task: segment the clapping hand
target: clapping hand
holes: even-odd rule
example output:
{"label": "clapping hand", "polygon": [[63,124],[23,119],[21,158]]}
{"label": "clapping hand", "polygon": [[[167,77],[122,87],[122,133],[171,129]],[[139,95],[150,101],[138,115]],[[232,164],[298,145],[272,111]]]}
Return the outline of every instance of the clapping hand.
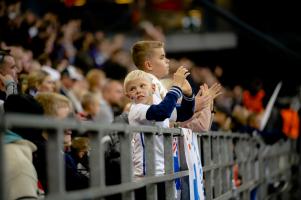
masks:
{"label": "clapping hand", "polygon": [[202,85],[201,84],[199,92],[197,94],[195,99],[196,101],[195,110],[198,111],[199,111],[209,106],[217,96],[218,96],[223,93],[221,92],[222,88],[221,84],[217,83],[215,83],[209,88],[207,84],[206,83]]}

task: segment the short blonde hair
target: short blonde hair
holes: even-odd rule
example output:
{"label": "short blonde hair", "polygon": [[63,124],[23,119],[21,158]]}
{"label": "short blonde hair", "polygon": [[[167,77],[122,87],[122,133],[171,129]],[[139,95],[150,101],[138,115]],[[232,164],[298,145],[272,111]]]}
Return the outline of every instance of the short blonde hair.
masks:
{"label": "short blonde hair", "polygon": [[41,92],[43,93],[38,93],[35,97],[36,100],[41,104],[44,109],[44,114],[49,116],[56,117],[58,113],[57,113],[59,108],[63,107],[67,107],[71,110],[69,111],[73,111],[71,101],[66,97],[60,94],[51,92]]}
{"label": "short blonde hair", "polygon": [[92,69],[87,73],[86,78],[86,79],[89,85],[89,89],[90,91],[94,91],[98,89],[99,89],[99,83],[103,84],[104,83],[106,79],[106,75],[105,74],[102,70],[96,69]]}
{"label": "short blonde hair", "polygon": [[143,79],[149,81],[151,83],[152,83],[152,79],[150,75],[147,73],[141,70],[134,70],[131,72],[125,77],[124,82],[124,89],[126,92],[126,88],[129,82],[136,79]]}
{"label": "short blonde hair", "polygon": [[46,78],[46,77],[51,76],[46,71],[40,70],[36,70],[38,71],[34,71],[30,73],[27,77],[27,90],[33,89],[37,89],[37,86],[41,85]]}
{"label": "short blonde hair", "polygon": [[88,92],[84,94],[81,102],[83,109],[86,110],[90,107],[88,106],[94,103],[99,103],[99,100],[97,96],[96,95],[96,94],[89,92]]}
{"label": "short blonde hair", "polygon": [[153,49],[160,48],[164,48],[164,43],[160,41],[139,41],[135,43],[132,48],[132,58],[134,63],[138,69],[143,70],[144,66],[144,62],[147,61],[145,60],[152,56],[153,50]]}

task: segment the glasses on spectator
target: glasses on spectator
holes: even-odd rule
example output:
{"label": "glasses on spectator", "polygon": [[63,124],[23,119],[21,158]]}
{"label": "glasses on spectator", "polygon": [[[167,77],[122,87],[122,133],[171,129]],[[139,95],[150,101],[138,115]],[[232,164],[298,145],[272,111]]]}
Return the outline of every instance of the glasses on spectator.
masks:
{"label": "glasses on spectator", "polygon": [[2,64],[4,60],[5,56],[10,55],[10,51],[12,51],[8,49],[4,50],[6,49],[0,49],[0,64]]}

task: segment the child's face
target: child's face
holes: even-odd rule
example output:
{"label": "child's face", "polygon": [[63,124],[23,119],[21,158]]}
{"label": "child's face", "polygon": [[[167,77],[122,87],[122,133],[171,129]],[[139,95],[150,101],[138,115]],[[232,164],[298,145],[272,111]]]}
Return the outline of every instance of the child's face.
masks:
{"label": "child's face", "polygon": [[153,100],[153,95],[155,91],[155,85],[153,84],[148,80],[140,78],[128,82],[126,89],[126,96],[136,103],[148,104],[148,105],[152,104]]}
{"label": "child's face", "polygon": [[[57,108],[57,113],[56,117],[59,119],[66,119],[68,115],[69,115],[71,111],[69,107],[67,106],[62,106]],[[71,142],[72,138],[71,137],[72,131],[70,130],[65,130],[64,135],[64,145],[65,147],[69,147],[71,146]]]}
{"label": "child's face", "polygon": [[169,61],[166,57],[165,53],[164,48],[156,48],[151,51],[153,51],[151,56],[146,62],[147,68],[151,74],[155,75],[156,77],[160,79],[163,78],[169,74]]}

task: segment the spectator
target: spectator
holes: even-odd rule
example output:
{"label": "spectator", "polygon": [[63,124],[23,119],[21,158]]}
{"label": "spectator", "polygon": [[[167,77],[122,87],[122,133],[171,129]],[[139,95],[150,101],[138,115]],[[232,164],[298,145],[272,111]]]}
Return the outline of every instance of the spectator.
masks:
{"label": "spectator", "polygon": [[[162,101],[157,106],[154,102],[153,95],[155,92],[155,87],[150,76],[146,73],[140,70],[135,70],[128,74],[124,82],[124,86],[126,94],[133,102],[128,115],[130,125],[154,125],[154,121],[157,126],[169,128],[169,118],[177,118],[178,121],[184,121],[188,119],[192,116],[194,107],[194,96],[190,86],[185,79],[189,74],[185,68],[180,67],[174,75],[173,86]],[[136,133],[133,137],[132,144],[133,142],[133,156],[132,160],[134,168],[134,177],[137,178],[142,177],[146,175],[145,157],[144,141],[144,137],[143,133]],[[155,136],[154,146],[155,150],[155,174],[157,175],[164,174],[164,161],[163,136]],[[164,194],[164,184],[159,187],[159,200]],[[178,100],[182,95],[182,90],[184,95],[180,108],[175,106]],[[143,190],[137,193],[137,199],[145,199]],[[175,107],[178,113],[174,112]]]}
{"label": "spectator", "polygon": [[104,84],[105,84],[106,78],[105,73],[104,75],[103,71],[96,69],[92,69],[94,70],[90,70],[86,76],[89,86],[89,91],[90,91],[98,96],[100,105],[100,112],[98,115],[98,120],[102,122],[107,122],[111,123],[113,120],[113,112],[111,108],[108,103],[104,100],[102,92]]}
{"label": "spectator", "polygon": [[[64,135],[64,147],[67,152],[63,155],[65,156],[66,182],[66,190],[74,190],[86,188],[89,186],[89,179],[84,175],[79,173],[77,167],[76,163],[73,157],[67,153],[71,146],[71,136],[72,132],[69,130],[65,130]],[[41,103],[44,108],[46,115],[54,117],[60,120],[67,118],[71,113],[73,111],[71,102],[65,96],[55,93],[41,93],[36,96],[37,101]],[[48,132],[44,133],[45,138],[44,143],[41,147],[41,151],[44,151],[44,152],[40,152],[38,159],[36,163],[37,169],[39,169],[38,174],[44,179],[42,183],[47,188],[46,168],[45,151],[45,142],[47,141],[47,133]]]}
{"label": "spectator", "polygon": [[114,80],[111,80],[107,81],[103,88],[103,96],[104,98],[111,107],[113,111],[115,117],[119,115],[123,112],[123,108],[125,104],[125,98],[123,90],[123,86],[122,86],[121,82]]}
{"label": "spectator", "polygon": [[[5,144],[4,149],[5,156],[6,174],[5,184],[8,191],[6,191],[8,200],[23,199],[37,199],[42,197],[44,193],[42,189],[38,187],[38,178],[36,170],[32,162],[33,158],[32,154],[37,150],[37,146],[33,142],[33,138],[39,137],[43,131],[35,129],[14,127],[10,130],[6,130],[4,137]],[[25,94],[17,95],[14,94],[9,96],[4,104],[5,113],[17,113],[30,114],[43,115],[43,109],[41,105],[34,99],[29,95],[23,95]]]}
{"label": "spectator", "polygon": [[60,93],[65,96],[69,98],[72,103],[74,108],[76,112],[82,112],[83,110],[79,100],[75,95],[72,90],[74,86],[75,82],[80,80],[83,78],[82,76],[73,65],[68,65],[61,73],[61,83],[62,85],[60,89]]}
{"label": "spectator", "polygon": [[37,70],[39,71],[34,71],[29,74],[27,78],[27,88],[25,91],[25,92],[34,96],[39,92],[54,92],[55,90],[55,83],[52,79],[52,78],[47,72],[42,70]]}
{"label": "spectator", "polygon": [[10,50],[4,50],[0,49],[0,81],[1,79],[0,86],[0,100],[5,101],[6,97],[7,97],[7,93],[10,94],[16,94],[17,92],[17,86],[18,80],[16,64],[15,60],[10,54]]}
{"label": "spectator", "polygon": [[253,112],[258,113],[262,112],[264,109],[264,103],[265,92],[263,89],[262,82],[259,80],[254,80],[251,84],[250,88],[249,89],[244,91],[243,94],[243,105],[249,110]]}
{"label": "spectator", "polygon": [[16,94],[18,93],[17,86],[18,81],[17,76],[17,70],[14,58],[10,55],[10,50],[4,50],[0,49],[0,114],[3,114],[4,112],[3,104],[7,97],[11,94]]}
{"label": "spectator", "polygon": [[99,114],[100,108],[99,100],[96,95],[90,92],[87,92],[83,97],[82,102],[83,112],[82,114],[85,119],[90,120],[96,121],[97,115]]}

